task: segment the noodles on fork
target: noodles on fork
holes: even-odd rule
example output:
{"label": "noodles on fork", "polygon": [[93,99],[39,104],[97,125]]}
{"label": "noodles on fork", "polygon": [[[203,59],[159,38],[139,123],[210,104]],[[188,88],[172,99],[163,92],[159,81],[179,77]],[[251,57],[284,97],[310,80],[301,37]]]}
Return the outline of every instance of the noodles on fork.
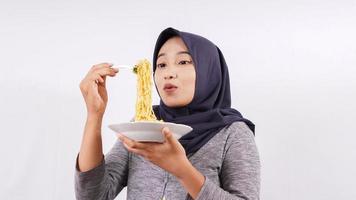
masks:
{"label": "noodles on fork", "polygon": [[150,62],[146,59],[144,59],[139,61],[134,70],[137,75],[137,91],[136,108],[135,121],[158,121],[153,111],[152,106],[152,92],[151,94],[152,87],[151,70],[151,66]]}

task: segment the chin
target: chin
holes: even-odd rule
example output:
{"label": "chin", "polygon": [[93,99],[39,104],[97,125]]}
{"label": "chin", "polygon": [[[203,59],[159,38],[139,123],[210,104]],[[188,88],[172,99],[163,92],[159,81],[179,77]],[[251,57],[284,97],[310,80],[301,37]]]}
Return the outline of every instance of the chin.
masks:
{"label": "chin", "polygon": [[164,104],[169,107],[182,107],[186,105],[187,104],[185,104],[181,102],[177,102],[177,100],[173,99],[169,99],[171,100],[163,100]]}
{"label": "chin", "polygon": [[166,102],[168,103],[164,102],[165,105],[169,107],[179,107],[179,104],[175,103]]}

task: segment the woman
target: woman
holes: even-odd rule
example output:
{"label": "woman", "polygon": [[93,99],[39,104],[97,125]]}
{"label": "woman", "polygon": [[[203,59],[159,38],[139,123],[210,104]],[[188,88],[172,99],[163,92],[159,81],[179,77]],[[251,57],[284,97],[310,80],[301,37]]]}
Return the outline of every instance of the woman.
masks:
{"label": "woman", "polygon": [[104,156],[102,151],[101,132],[101,124],[107,101],[107,93],[105,88],[106,76],[116,76],[119,70],[112,68],[111,64],[104,63],[93,66],[80,85],[87,106],[88,114],[82,144],[77,159],[75,176],[76,194],[77,199],[114,199],[123,188],[127,185],[127,199],[149,200],[154,199],[178,200],[185,199],[222,199],[259,199],[260,183],[260,164],[258,152],[254,139],[254,124],[245,118],[236,110],[231,107],[229,79],[228,69],[223,56],[218,47],[208,40],[195,34],[179,31],[173,28],[166,28],[158,37],[153,56],[153,73],[155,85],[161,99],[160,104],[153,107],[156,117],[165,121],[189,125],[194,129],[178,140],[172,136],[172,132],[166,127],[161,131],[165,138],[165,143],[150,143],[137,142],[119,134],[119,139],[108,153]]}

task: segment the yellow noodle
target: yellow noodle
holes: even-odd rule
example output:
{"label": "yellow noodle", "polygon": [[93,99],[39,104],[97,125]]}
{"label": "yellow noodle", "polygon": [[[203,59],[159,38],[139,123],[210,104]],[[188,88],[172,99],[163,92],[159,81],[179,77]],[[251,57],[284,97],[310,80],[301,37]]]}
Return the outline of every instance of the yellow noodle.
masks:
{"label": "yellow noodle", "polygon": [[152,87],[151,70],[151,66],[150,62],[146,59],[145,59],[138,61],[137,68],[137,91],[136,108],[135,121],[158,121],[153,111],[152,106],[152,97],[151,93]]}

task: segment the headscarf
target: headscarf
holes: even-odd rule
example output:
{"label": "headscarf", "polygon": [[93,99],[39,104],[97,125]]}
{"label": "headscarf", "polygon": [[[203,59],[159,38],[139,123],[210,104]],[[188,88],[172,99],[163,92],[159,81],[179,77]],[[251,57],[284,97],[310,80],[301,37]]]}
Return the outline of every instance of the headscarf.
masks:
{"label": "headscarf", "polygon": [[[242,116],[239,111],[231,107],[230,85],[228,68],[222,53],[216,45],[204,37],[194,34],[177,30],[170,26],[161,32],[156,42],[153,57],[153,74],[155,74],[157,57],[160,49],[166,41],[172,37],[177,36],[181,37],[187,47],[189,52],[192,57],[196,73],[196,78],[195,91],[193,99],[189,104],[183,107],[167,107],[161,99],[159,105],[154,105],[153,109],[156,116],[159,120],[161,119],[166,122],[171,122],[191,126],[193,130],[180,138],[179,141],[185,149],[187,155],[196,152],[222,129],[236,121],[243,121],[250,128],[253,134],[255,133],[255,125],[250,121]],[[157,85],[155,84],[157,92]]]}

